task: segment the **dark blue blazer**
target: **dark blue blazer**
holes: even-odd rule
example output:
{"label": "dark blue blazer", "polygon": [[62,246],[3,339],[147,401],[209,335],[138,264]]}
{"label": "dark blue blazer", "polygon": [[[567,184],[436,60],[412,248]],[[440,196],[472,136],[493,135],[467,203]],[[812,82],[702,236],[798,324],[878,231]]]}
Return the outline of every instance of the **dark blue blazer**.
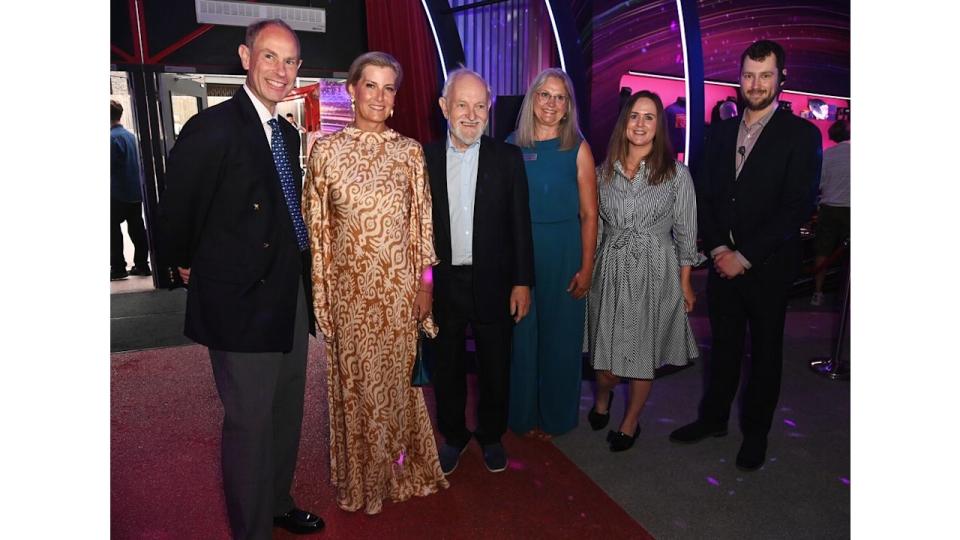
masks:
{"label": "dark blue blazer", "polygon": [[[169,265],[191,268],[186,310],[185,335],[213,349],[237,352],[289,352],[292,347],[298,287],[302,281],[309,303],[311,334],[314,330],[309,250],[300,253],[269,145],[256,110],[242,87],[229,100],[194,115],[183,127],[167,161],[166,186],[159,203],[160,249]],[[300,140],[297,131],[282,118],[278,119],[295,179],[300,180],[303,174],[298,161]],[[297,181],[298,197],[303,188]]]}

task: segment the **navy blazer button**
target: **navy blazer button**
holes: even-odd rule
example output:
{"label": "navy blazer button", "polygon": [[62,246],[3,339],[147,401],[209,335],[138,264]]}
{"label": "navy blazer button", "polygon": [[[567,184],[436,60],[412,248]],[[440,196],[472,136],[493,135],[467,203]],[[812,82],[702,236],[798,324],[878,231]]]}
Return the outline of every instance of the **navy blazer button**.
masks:
{"label": "navy blazer button", "polygon": [[263,244],[263,248],[266,249],[270,247],[270,243],[268,242],[264,242]]}
{"label": "navy blazer button", "polygon": [[253,206],[253,210],[255,211],[259,211],[260,208],[260,204],[258,203],[254,203]]}
{"label": "navy blazer button", "polygon": [[265,284],[266,280],[264,279],[260,279],[259,282],[261,284]]}

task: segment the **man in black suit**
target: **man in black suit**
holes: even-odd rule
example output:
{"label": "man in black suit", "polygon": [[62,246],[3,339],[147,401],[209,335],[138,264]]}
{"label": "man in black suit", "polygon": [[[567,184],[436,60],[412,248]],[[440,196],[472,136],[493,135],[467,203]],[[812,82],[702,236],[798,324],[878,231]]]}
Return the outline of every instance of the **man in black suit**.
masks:
{"label": "man in black suit", "polygon": [[231,529],[235,538],[271,539],[273,525],[300,533],[317,532],[324,526],[320,517],[296,508],[290,492],[298,450],[303,409],[308,333],[314,333],[310,279],[310,254],[299,204],[302,178],[298,134],[285,120],[277,117],[276,106],[292,89],[301,62],[299,41],[290,27],[278,19],[251,24],[238,52],[247,76],[244,86],[229,100],[195,115],[184,126],[169,157],[166,188],[160,203],[161,248],[168,262],[177,266],[182,281],[188,286],[185,335],[209,348],[216,385],[224,408],[222,439],[223,481]]}
{"label": "man in black suit", "polygon": [[475,341],[479,383],[478,428],[474,434],[482,448],[485,465],[492,473],[504,470],[508,462],[500,438],[506,430],[512,327],[528,313],[533,273],[532,241],[527,182],[520,148],[483,135],[491,103],[491,90],[477,73],[463,68],[450,72],[439,102],[449,127],[447,140],[424,147],[433,200],[433,217],[436,252],[441,262],[434,269],[434,315],[439,326],[434,374],[438,427],[445,440],[438,453],[444,474],[452,473],[472,435],[465,426],[466,375],[463,357],[466,325],[470,323]]}
{"label": "man in black suit", "polygon": [[810,217],[819,180],[821,156],[821,135],[814,125],[778,108],[777,99],[786,76],[784,50],[775,42],[764,40],[753,43],[741,56],[741,95],[746,105],[743,116],[725,120],[712,127],[702,177],[698,183],[699,228],[705,250],[714,258],[707,285],[707,300],[713,340],[712,357],[697,420],[672,432],[671,440],[690,444],[709,436],[726,436],[730,408],[739,383],[746,330],[749,324],[751,339],[751,359],[742,401],[741,426],[744,438],[736,459],[738,468],[754,471],[764,463],[769,432],[779,395],[782,366],[784,325],[788,291],[799,270],[801,254],[799,227]]}

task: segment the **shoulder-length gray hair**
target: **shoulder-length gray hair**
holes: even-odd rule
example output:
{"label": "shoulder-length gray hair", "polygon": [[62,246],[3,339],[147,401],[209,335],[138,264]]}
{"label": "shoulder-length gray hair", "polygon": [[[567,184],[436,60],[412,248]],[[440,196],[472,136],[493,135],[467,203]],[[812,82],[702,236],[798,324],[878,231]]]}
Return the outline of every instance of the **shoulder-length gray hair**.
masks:
{"label": "shoulder-length gray hair", "polygon": [[549,77],[556,78],[564,84],[567,97],[567,109],[559,125],[560,137],[560,150],[568,150],[577,146],[582,138],[579,126],[575,95],[572,80],[564,71],[558,68],[549,68],[542,71],[529,86],[523,101],[516,126],[515,144],[521,147],[533,147],[535,140],[535,118],[533,108],[538,93]]}

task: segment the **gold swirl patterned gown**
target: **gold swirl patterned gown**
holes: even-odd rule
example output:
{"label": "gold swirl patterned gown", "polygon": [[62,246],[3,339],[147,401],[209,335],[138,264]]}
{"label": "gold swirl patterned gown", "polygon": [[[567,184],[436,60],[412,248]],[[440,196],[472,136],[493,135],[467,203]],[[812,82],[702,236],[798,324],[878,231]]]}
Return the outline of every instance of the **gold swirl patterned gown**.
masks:
{"label": "gold swirl patterned gown", "polygon": [[[437,263],[433,245],[430,190],[424,172],[423,150],[417,142],[388,129],[384,133],[364,132],[351,125],[314,143],[309,160],[303,205],[313,256],[313,286],[316,318],[327,341],[330,436],[331,481],[336,488],[338,506],[351,512],[362,508],[368,515],[380,512],[383,500],[402,501],[413,495],[424,496],[449,486],[439,466],[434,436],[421,389],[410,385],[418,329],[412,313],[422,269]],[[429,317],[424,323],[425,330],[435,336],[436,326]]]}

